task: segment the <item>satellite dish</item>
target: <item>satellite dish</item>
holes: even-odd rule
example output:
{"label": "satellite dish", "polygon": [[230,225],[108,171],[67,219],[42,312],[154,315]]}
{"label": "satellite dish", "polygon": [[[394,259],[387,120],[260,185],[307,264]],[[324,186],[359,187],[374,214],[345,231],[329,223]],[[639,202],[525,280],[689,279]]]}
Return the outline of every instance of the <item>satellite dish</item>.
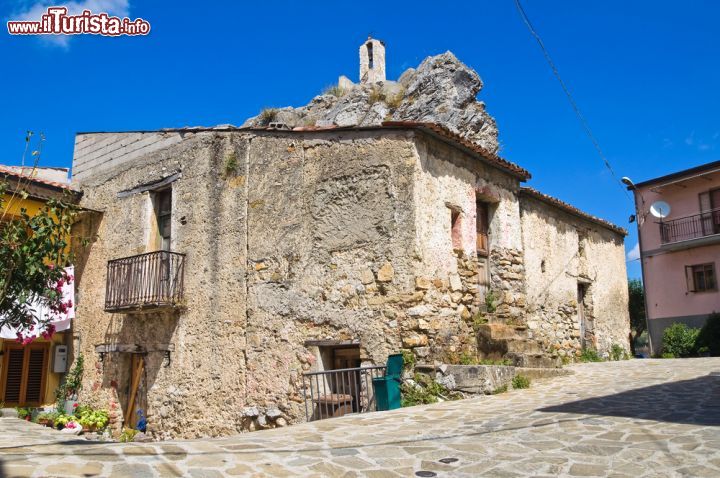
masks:
{"label": "satellite dish", "polygon": [[653,203],[650,207],[650,212],[654,217],[662,219],[666,217],[670,214],[671,210],[670,205],[666,202],[661,200]]}

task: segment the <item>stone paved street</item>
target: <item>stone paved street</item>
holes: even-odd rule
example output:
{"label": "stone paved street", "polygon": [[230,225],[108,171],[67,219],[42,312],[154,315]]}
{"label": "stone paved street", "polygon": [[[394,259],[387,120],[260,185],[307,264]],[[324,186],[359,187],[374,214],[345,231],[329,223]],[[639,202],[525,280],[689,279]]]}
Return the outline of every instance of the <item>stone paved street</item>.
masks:
{"label": "stone paved street", "polygon": [[531,389],[461,401],[336,419],[227,438],[140,444],[98,444],[66,437],[58,432],[14,419],[0,420],[0,476],[105,476],[130,477],[179,476],[204,477],[229,476],[342,476],[397,477],[426,476],[468,476],[618,476],[640,477],[720,476],[720,357],[678,360],[642,360],[574,365],[575,374],[533,384]]}

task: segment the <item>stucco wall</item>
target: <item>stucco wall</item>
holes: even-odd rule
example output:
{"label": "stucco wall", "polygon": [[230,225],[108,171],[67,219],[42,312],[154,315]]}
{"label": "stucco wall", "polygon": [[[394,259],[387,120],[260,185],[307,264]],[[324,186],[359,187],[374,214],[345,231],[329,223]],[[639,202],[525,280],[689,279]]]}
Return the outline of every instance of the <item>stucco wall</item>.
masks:
{"label": "stucco wall", "polygon": [[578,310],[578,283],[586,287],[585,308],[588,330],[588,346],[594,346],[602,353],[607,353],[614,343],[629,351],[629,331],[628,296],[623,237],[619,234],[596,224],[569,214],[547,203],[522,193],[521,204],[528,305],[528,326],[532,334],[551,355],[562,357],[576,355],[582,349],[580,317]]}
{"label": "stucco wall", "polygon": [[[242,137],[225,134],[203,133],[189,136],[177,145],[139,157],[132,161],[86,179],[80,183],[85,193],[81,205],[102,212],[101,220],[86,219],[95,238],[89,247],[81,250],[76,273],[78,281],[77,314],[74,330],[86,359],[82,399],[111,407],[121,417],[119,397],[127,393],[128,354],[109,353],[102,364],[94,348],[100,344],[142,344],[148,351],[143,385],[147,390],[147,409],[151,430],[162,430],[161,436],[190,436],[226,434],[236,430],[235,410],[242,404],[245,382],[244,372],[245,286],[245,190],[242,173],[245,169],[246,143]],[[118,199],[117,193],[170,176],[181,171],[181,177],[173,183],[172,250],[186,254],[185,287],[186,307],[179,312],[156,314],[112,314],[103,312],[107,260],[143,253],[153,248],[147,243],[150,235],[150,196],[147,191]],[[224,163],[231,152],[238,158],[240,175],[227,179],[220,178]],[[164,350],[171,348],[171,364],[166,368]]]}

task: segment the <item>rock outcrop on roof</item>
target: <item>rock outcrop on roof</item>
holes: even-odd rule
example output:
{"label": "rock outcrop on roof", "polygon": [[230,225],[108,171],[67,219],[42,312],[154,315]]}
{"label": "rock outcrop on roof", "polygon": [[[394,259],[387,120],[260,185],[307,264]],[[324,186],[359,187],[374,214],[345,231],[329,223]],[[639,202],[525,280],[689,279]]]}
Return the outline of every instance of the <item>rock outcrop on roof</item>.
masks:
{"label": "rock outcrop on roof", "polygon": [[245,122],[243,126],[264,126],[272,122],[284,123],[291,127],[304,126],[363,126],[378,125],[385,121],[420,121],[440,124],[492,153],[496,153],[499,148],[496,122],[486,111],[484,103],[475,98],[484,85],[475,71],[460,61],[450,52],[439,55],[426,58],[417,69],[409,69],[402,74],[398,81],[387,81],[368,84],[355,84],[343,77],[339,85],[312,99],[309,104],[297,108],[289,107],[266,110]]}

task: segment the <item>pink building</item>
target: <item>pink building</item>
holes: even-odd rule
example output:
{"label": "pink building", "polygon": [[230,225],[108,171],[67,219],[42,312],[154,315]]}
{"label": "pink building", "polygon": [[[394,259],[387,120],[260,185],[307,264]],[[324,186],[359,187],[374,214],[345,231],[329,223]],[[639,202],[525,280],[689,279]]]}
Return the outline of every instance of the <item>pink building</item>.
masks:
{"label": "pink building", "polygon": [[675,322],[682,322],[692,327],[701,327],[712,312],[720,312],[720,293],[718,289],[717,269],[720,264],[720,160],[639,183],[629,189],[634,189],[639,235],[639,240],[649,331],[653,353],[660,352],[663,330]]}

